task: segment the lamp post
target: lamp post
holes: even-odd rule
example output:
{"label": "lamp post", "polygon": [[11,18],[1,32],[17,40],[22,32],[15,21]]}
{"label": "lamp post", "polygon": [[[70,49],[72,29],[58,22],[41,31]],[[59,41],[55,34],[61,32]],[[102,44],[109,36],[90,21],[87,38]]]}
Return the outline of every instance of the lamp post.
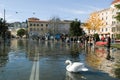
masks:
{"label": "lamp post", "polygon": [[5,38],[6,36],[5,31],[6,33],[6,29],[5,26],[6,28],[5,21],[5,8],[4,11],[4,18],[3,22],[4,26],[3,34],[4,36],[3,35],[4,41],[5,43]]}

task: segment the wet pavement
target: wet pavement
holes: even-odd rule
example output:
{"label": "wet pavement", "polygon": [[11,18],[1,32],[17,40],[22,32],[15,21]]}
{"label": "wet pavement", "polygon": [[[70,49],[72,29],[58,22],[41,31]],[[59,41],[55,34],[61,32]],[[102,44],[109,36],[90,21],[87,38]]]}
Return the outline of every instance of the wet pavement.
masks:
{"label": "wet pavement", "polygon": [[[11,43],[0,44],[0,80],[97,80],[119,80],[120,78],[120,50],[114,49],[112,49],[108,50],[107,48],[103,47],[94,48],[89,46],[89,47],[84,49],[84,46],[74,43],[69,44],[60,42],[46,41],[25,40],[17,40],[15,39],[10,42]],[[74,61],[79,61],[85,63],[85,66],[90,70],[86,72],[72,73],[66,71],[66,66],[65,61],[68,59]]]}

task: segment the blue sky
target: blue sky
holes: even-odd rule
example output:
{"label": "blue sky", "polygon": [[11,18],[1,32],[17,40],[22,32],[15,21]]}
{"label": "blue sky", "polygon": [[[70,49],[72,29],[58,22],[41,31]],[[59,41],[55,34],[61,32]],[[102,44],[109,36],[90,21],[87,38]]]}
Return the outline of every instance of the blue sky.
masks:
{"label": "blue sky", "polygon": [[48,20],[53,17],[55,16],[60,18],[62,20],[74,20],[76,18],[82,21],[82,22],[86,21],[90,13],[95,12],[93,11],[101,10],[107,8],[109,8],[111,4],[111,2],[114,0],[0,0],[0,17],[3,17],[4,9],[6,10],[6,14],[5,14],[7,22],[12,22],[19,21],[21,22],[26,20],[31,17],[36,17],[40,19],[41,20]]}

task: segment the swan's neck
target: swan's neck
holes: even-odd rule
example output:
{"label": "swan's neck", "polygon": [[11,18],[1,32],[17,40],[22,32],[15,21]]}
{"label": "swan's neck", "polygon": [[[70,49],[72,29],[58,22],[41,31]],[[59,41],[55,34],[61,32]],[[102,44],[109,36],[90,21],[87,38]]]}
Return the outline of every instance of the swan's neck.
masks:
{"label": "swan's neck", "polygon": [[72,65],[72,62],[70,61],[67,62],[69,63],[68,66]]}

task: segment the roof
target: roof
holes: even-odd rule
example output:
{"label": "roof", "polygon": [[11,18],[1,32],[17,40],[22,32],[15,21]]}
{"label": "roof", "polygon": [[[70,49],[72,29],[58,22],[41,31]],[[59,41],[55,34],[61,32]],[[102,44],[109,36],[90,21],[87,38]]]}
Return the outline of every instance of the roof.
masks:
{"label": "roof", "polygon": [[49,21],[44,21],[34,17],[30,18],[28,18],[28,22],[39,22],[37,23],[41,22],[46,23]]}
{"label": "roof", "polygon": [[115,0],[111,3],[114,4],[120,2],[120,0]]}

